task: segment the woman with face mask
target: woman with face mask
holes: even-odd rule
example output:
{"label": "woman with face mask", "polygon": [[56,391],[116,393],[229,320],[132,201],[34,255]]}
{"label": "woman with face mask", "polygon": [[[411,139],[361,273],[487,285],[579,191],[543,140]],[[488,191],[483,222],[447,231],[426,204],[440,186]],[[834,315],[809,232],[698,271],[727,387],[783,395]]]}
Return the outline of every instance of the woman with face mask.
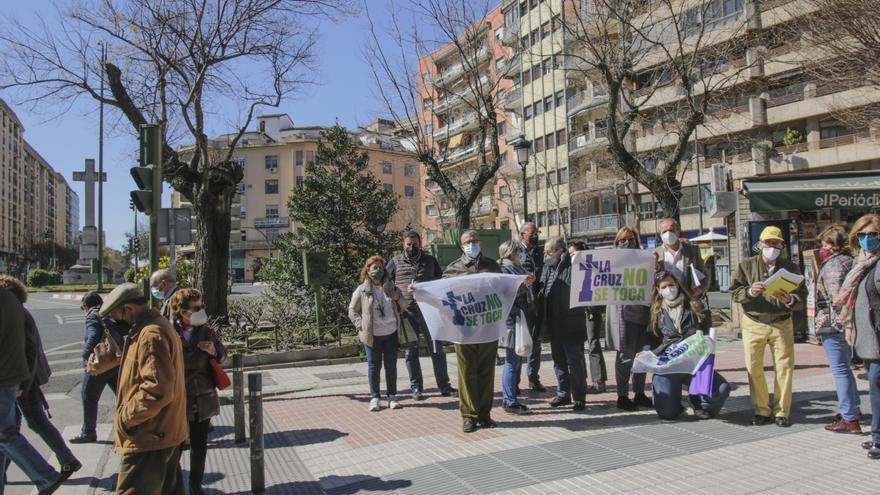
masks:
{"label": "woman with face mask", "polygon": [[[693,335],[697,331],[702,331],[707,334],[711,325],[711,314],[701,303],[688,297],[673,274],[668,272],[658,272],[656,279],[651,308],[650,327],[653,334],[662,341],[660,346],[651,352],[660,355],[671,345]],[[653,376],[652,383],[654,407],[659,417],[665,420],[676,420],[684,410],[681,405],[682,388],[690,385],[692,374],[666,374]],[[717,415],[730,393],[730,388],[726,380],[715,371],[711,396],[688,396],[697,419],[710,419]]]}
{"label": "woman with face mask", "polygon": [[204,493],[201,486],[204,474],[210,419],[220,413],[218,393],[210,360],[215,360],[219,363],[225,358],[226,352],[216,333],[208,323],[208,319],[200,292],[195,289],[180,289],[169,299],[173,325],[182,340],[183,357],[185,366],[185,382],[187,397],[187,413],[189,425],[190,463],[189,485],[191,494],[197,495]]}
{"label": "woman with face mask", "polygon": [[401,314],[407,305],[401,291],[391,282],[385,284],[385,260],[379,256],[372,256],[367,260],[360,273],[360,284],[355,290],[348,308],[348,315],[358,332],[359,337],[364,345],[368,366],[368,377],[371,400],[369,406],[369,412],[380,411],[380,372],[384,365],[385,371],[388,406],[391,410],[402,408],[396,396],[397,388],[397,374],[398,332],[401,327]]}
{"label": "woman with face mask", "polygon": [[869,214],[862,217],[855,222],[849,236],[849,246],[856,255],[851,269],[845,278],[834,302],[839,305],[838,323],[845,333],[848,342],[852,342],[854,351],[863,359],[868,370],[869,387],[872,410],[871,439],[862,443],[862,447],[868,450],[867,456],[872,459],[880,459],[880,392],[880,339],[878,335],[880,328],[880,273],[877,269],[877,262],[880,257],[880,215]]}
{"label": "woman with face mask", "polygon": [[815,322],[816,335],[820,339],[835,381],[839,405],[839,412],[831,423],[825,426],[826,430],[841,433],[861,433],[860,423],[861,419],[860,402],[856,381],[851,367],[852,351],[840,327],[836,324],[839,307],[834,301],[847,274],[853,266],[853,259],[849,254],[847,231],[841,225],[832,225],[819,234],[816,241],[822,246],[814,254],[818,270],[814,286],[816,311]]}

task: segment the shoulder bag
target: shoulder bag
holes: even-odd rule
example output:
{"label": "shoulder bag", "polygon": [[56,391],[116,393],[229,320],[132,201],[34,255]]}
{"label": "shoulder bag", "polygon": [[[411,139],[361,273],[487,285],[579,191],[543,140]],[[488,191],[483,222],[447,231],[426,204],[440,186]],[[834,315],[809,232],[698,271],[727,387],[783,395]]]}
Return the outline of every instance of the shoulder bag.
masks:
{"label": "shoulder bag", "polygon": [[111,335],[103,321],[99,318],[103,334],[102,340],[96,345],[88,359],[86,366],[86,372],[93,376],[97,376],[113,369],[119,366],[121,362],[121,352],[118,345]]}

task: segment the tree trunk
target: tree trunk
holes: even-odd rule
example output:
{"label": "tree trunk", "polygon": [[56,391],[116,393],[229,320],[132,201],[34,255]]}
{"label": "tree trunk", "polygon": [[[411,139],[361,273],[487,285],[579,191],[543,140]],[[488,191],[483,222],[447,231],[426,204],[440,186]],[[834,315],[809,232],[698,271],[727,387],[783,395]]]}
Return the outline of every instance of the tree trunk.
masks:
{"label": "tree trunk", "polygon": [[222,191],[217,195],[207,187],[199,187],[193,202],[196,235],[194,240],[195,250],[194,285],[202,294],[207,313],[212,317],[227,317],[227,292],[231,219],[232,189]]}
{"label": "tree trunk", "polygon": [[457,228],[462,231],[470,229],[471,221],[471,213],[470,211],[471,205],[457,205],[455,213],[455,219]]}
{"label": "tree trunk", "polygon": [[660,204],[664,218],[669,218],[680,219],[680,199],[682,195],[682,187],[680,182],[676,179],[667,179],[666,181],[662,181],[660,187],[655,187],[652,191],[656,199]]}

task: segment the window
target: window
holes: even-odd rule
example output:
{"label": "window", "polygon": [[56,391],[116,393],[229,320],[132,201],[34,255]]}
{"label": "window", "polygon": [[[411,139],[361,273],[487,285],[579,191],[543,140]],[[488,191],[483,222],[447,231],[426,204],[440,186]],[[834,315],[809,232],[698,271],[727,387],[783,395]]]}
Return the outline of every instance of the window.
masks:
{"label": "window", "polygon": [[602,119],[594,121],[595,135],[595,139],[607,137],[607,120]]}
{"label": "window", "polygon": [[434,104],[433,99],[429,98],[425,98],[422,103],[423,107],[423,111],[428,111],[432,109],[433,109]]}
{"label": "window", "polygon": [[268,218],[278,218],[279,214],[279,209],[278,205],[266,205],[265,210],[265,217]]}
{"label": "window", "polygon": [[529,36],[528,34],[524,36],[520,39],[521,50],[528,50],[530,46],[529,43]]}
{"label": "window", "polygon": [[568,168],[563,168],[561,169],[557,169],[556,172],[557,182],[560,184],[565,184],[569,182],[569,177]]}
{"label": "window", "polygon": [[547,217],[546,216],[546,212],[539,212],[537,216],[538,220],[537,221],[537,226],[540,227],[544,227],[548,225],[546,222]]}
{"label": "window", "polygon": [[526,85],[530,83],[531,81],[531,74],[530,70],[526,70],[521,73],[522,80],[522,85]]}
{"label": "window", "polygon": [[247,231],[245,230],[241,230],[240,233],[240,240],[243,242],[247,241]]}
{"label": "window", "polygon": [[531,105],[524,107],[524,115],[523,117],[525,121],[527,121],[531,119],[533,115],[533,110]]}
{"label": "window", "polygon": [[561,90],[555,94],[555,105],[557,108],[563,106],[565,101],[565,94],[563,90]]}
{"label": "window", "polygon": [[501,58],[496,59],[495,64],[496,70],[500,72],[503,72],[505,67],[505,61],[504,57],[499,57]]}
{"label": "window", "polygon": [[385,191],[393,192],[393,185],[388,183],[384,183],[383,186]]}
{"label": "window", "polygon": [[383,161],[382,164],[383,173],[385,174],[389,174],[389,175],[393,173],[393,166],[392,162],[388,161]]}
{"label": "window", "polygon": [[510,198],[510,191],[508,186],[504,185],[499,187],[499,199],[506,199]]}
{"label": "window", "polygon": [[552,111],[554,102],[554,98],[553,96],[549,96],[544,99],[543,104],[544,102],[544,109],[543,107],[544,112],[548,112]]}
{"label": "window", "polygon": [[565,143],[566,141],[566,133],[565,129],[561,129],[556,132],[556,142],[560,145]]}
{"label": "window", "polygon": [[549,21],[544,23],[541,27],[542,34],[542,38],[545,39],[549,37],[551,30],[550,22]]}
{"label": "window", "polygon": [[405,164],[404,167],[404,175],[408,177],[414,176],[414,166],[410,164]]}
{"label": "window", "polygon": [[541,64],[537,64],[532,67],[531,68],[531,77],[532,81],[536,81],[540,79],[542,75],[542,71]]}
{"label": "window", "polygon": [[534,45],[540,42],[540,33],[538,29],[535,29],[531,31],[530,36],[530,45]]}
{"label": "window", "polygon": [[405,185],[404,188],[404,193],[405,197],[410,198],[414,197],[414,187],[410,185]]}
{"label": "window", "polygon": [[544,137],[545,147],[545,148],[549,150],[556,147],[555,138],[554,140],[555,135],[554,133],[550,133]]}
{"label": "window", "polygon": [[273,241],[279,237],[279,233],[278,229],[269,229],[265,231],[266,235],[266,239],[269,241]]}
{"label": "window", "polygon": [[542,71],[542,75],[547,75],[552,71],[553,67],[553,63],[552,58],[547,57],[549,58],[544,59],[541,64]]}
{"label": "window", "polygon": [[295,155],[295,166],[303,166],[304,164],[304,151],[302,150],[296,150]]}
{"label": "window", "polygon": [[265,161],[265,170],[272,172],[277,172],[278,166],[278,155],[266,155],[264,159]]}
{"label": "window", "polygon": [[534,141],[534,145],[533,143],[535,153],[543,152],[544,148],[544,142],[543,137],[537,137]]}
{"label": "window", "polygon": [[540,101],[533,103],[533,112],[535,117],[536,117],[542,114],[543,106],[541,101]]}
{"label": "window", "polygon": [[423,134],[426,136],[431,136],[433,133],[433,125],[431,124],[425,124],[423,130]]}
{"label": "window", "polygon": [[427,205],[426,208],[426,214],[430,216],[436,216],[439,214],[435,205]]}
{"label": "window", "polygon": [[233,157],[231,161],[238,165],[244,170],[246,166],[246,157]]}
{"label": "window", "polygon": [[557,212],[556,210],[550,210],[548,213],[548,225],[555,225],[558,223]]}
{"label": "window", "polygon": [[592,94],[594,98],[607,95],[607,88],[605,82],[596,81],[591,82],[592,90]]}
{"label": "window", "polygon": [[495,33],[495,39],[499,41],[502,39],[504,32],[504,27],[500,27],[495,30],[494,35]]}
{"label": "window", "polygon": [[505,121],[502,121],[498,123],[498,132],[499,136],[504,136],[507,132],[507,125]]}
{"label": "window", "polygon": [[296,179],[296,188],[300,190],[302,190],[304,186],[304,177],[302,176],[297,176]]}
{"label": "window", "polygon": [[271,179],[269,180],[265,180],[265,194],[278,194],[278,179]]}
{"label": "window", "polygon": [[504,20],[505,28],[512,30],[518,30],[519,26],[520,17],[518,9],[512,8],[504,13]]}
{"label": "window", "polygon": [[826,121],[824,122],[820,122],[820,139],[828,139],[853,134],[853,129],[837,121]]}

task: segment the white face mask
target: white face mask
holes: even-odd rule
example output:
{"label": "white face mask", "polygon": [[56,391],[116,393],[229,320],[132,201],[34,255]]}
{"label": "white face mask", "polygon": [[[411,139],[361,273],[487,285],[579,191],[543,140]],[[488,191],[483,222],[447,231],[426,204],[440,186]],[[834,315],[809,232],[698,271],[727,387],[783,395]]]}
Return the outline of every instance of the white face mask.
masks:
{"label": "white face mask", "polygon": [[206,311],[202,309],[198,311],[191,314],[189,318],[190,324],[194,327],[202,326],[208,322],[208,317]]}
{"label": "white face mask", "polygon": [[679,293],[678,287],[674,285],[670,285],[662,288],[659,291],[661,295],[665,300],[670,301],[676,299]]}
{"label": "white face mask", "polygon": [[780,248],[768,247],[763,247],[762,250],[762,254],[765,259],[770,261],[774,261],[777,259],[781,252]]}
{"label": "white face mask", "polygon": [[675,232],[671,231],[666,231],[661,234],[661,238],[664,244],[668,246],[673,246],[677,244],[679,240],[678,236]]}

